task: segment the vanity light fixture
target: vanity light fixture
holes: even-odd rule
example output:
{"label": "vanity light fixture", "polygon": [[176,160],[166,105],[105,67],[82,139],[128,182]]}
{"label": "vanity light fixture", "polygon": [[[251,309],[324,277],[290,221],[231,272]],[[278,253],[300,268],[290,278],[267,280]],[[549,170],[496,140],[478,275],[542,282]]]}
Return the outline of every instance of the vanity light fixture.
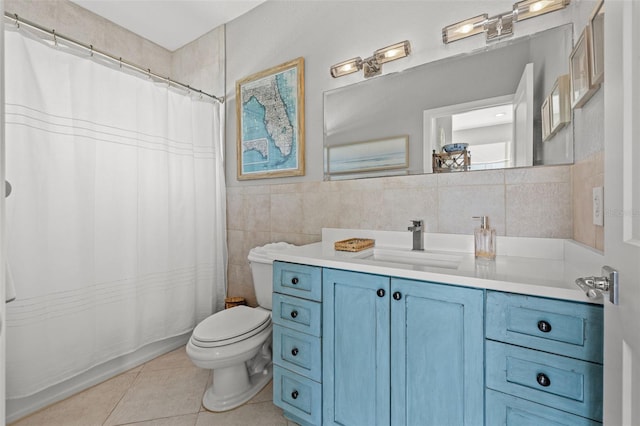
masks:
{"label": "vanity light fixture", "polygon": [[484,25],[488,18],[488,14],[483,14],[478,16],[461,21],[443,28],[442,33],[444,44],[485,32]]}
{"label": "vanity light fixture", "polygon": [[570,4],[570,0],[525,0],[517,2],[513,6],[513,10],[489,18],[487,14],[479,15],[448,26],[444,27],[442,31],[442,37],[445,44],[478,34],[485,33],[487,41],[493,41],[513,34],[513,23],[565,8]]}
{"label": "vanity light fixture", "polygon": [[524,0],[514,4],[513,9],[513,13],[517,21],[521,21],[527,19],[547,13],[562,9],[569,5],[570,0]]}
{"label": "vanity light fixture", "polygon": [[350,74],[359,71],[362,67],[362,59],[359,57],[347,60],[340,63],[332,66],[330,69],[331,76],[335,78]]}
{"label": "vanity light fixture", "polygon": [[330,73],[333,78],[336,78],[356,72],[363,69],[365,78],[369,78],[381,74],[382,64],[408,56],[411,52],[410,44],[407,40],[376,50],[371,57],[365,58],[364,60],[358,57],[336,64],[330,67]]}

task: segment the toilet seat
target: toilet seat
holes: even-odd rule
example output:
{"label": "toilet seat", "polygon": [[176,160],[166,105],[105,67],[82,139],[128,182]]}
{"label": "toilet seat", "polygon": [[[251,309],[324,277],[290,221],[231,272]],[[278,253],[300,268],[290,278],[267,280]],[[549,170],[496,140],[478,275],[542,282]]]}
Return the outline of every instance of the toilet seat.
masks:
{"label": "toilet seat", "polygon": [[238,306],[233,308],[227,309],[210,316],[196,326],[191,337],[192,343],[196,346],[204,348],[211,348],[228,345],[247,339],[259,333],[266,328],[270,326],[271,322],[270,312],[261,309],[244,306]]}

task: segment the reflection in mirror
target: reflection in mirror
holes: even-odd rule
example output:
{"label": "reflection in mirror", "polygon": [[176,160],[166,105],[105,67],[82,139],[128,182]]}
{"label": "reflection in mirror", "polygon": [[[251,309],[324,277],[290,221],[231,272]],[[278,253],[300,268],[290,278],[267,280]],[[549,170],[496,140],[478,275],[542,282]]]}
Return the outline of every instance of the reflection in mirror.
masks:
{"label": "reflection in mirror", "polygon": [[[544,100],[551,91],[558,76],[568,73],[568,59],[572,46],[572,25],[568,24],[529,36],[493,44],[481,50],[421,65],[398,73],[390,74],[326,92],[324,96],[324,115],[325,179],[342,179],[433,172],[437,154],[448,160],[455,153],[443,151],[444,145],[467,144],[467,167],[462,157],[461,167],[450,170],[443,168],[435,171],[478,170],[537,165],[568,164],[573,162],[573,125],[566,126],[546,142],[542,142],[541,106]],[[400,169],[334,174],[329,171],[327,152],[336,147],[357,142],[389,139],[406,134],[409,142],[407,167]],[[351,159],[355,165],[358,159]]]}

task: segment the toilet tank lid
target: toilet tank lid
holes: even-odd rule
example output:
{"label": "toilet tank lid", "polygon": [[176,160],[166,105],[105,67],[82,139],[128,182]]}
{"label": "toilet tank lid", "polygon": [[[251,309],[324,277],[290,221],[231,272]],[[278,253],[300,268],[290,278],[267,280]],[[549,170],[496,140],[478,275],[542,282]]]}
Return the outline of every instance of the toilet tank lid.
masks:
{"label": "toilet tank lid", "polygon": [[284,242],[278,242],[276,243],[270,243],[263,246],[254,248],[250,250],[248,257],[249,261],[253,262],[268,263],[272,263],[274,259],[273,251],[278,251],[294,247],[296,247],[295,245]]}

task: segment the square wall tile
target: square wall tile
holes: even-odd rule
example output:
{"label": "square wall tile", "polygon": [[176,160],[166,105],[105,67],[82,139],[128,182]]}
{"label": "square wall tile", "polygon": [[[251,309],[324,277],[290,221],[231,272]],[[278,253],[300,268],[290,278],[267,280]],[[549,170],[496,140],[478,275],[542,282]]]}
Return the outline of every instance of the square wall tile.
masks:
{"label": "square wall tile", "polygon": [[507,220],[506,235],[514,237],[572,238],[572,191],[570,183],[544,183],[538,184],[508,185],[506,191]]}
{"label": "square wall tile", "polygon": [[303,200],[302,193],[296,192],[286,192],[284,193],[275,193],[271,194],[271,204],[270,208],[271,216],[271,232],[302,233],[303,229]]}
{"label": "square wall tile", "polygon": [[436,174],[438,181],[438,186],[441,188],[452,186],[485,185],[504,185],[505,177],[504,170],[484,170],[482,171],[456,172],[450,173],[440,173]]}
{"label": "square wall tile", "polygon": [[488,216],[491,228],[496,229],[497,235],[505,235],[505,185],[480,185],[478,186],[461,186],[439,187],[438,192],[439,203],[438,208],[438,233],[467,234],[472,235],[480,223],[476,220],[472,216]]}
{"label": "square wall tile", "polygon": [[532,167],[509,169],[505,169],[505,182],[507,185],[512,184],[540,183],[566,183],[571,182],[571,170],[572,166],[567,165],[565,166],[552,166]]}

